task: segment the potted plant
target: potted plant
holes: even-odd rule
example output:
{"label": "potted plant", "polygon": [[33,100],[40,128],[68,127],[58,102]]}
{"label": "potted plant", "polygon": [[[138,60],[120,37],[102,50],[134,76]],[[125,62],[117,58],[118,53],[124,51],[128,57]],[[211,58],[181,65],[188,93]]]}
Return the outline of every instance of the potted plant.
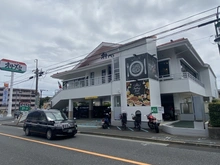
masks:
{"label": "potted plant", "polygon": [[208,127],[209,133],[209,137],[213,139],[220,139],[220,100],[216,99],[212,99],[214,100],[210,103],[209,104],[209,116],[210,118]]}

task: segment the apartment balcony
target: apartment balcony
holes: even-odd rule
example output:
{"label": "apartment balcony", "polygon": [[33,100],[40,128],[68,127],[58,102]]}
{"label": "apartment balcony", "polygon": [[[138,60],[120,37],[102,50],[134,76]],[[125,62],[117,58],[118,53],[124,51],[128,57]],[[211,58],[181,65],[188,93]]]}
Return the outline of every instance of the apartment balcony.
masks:
{"label": "apartment balcony", "polygon": [[159,81],[160,79],[160,84],[161,94],[172,93],[190,92],[193,93],[201,95],[205,95],[206,93],[204,84],[198,79],[193,76],[190,73],[186,72],[182,72],[184,73],[180,73],[167,75],[160,76]]}

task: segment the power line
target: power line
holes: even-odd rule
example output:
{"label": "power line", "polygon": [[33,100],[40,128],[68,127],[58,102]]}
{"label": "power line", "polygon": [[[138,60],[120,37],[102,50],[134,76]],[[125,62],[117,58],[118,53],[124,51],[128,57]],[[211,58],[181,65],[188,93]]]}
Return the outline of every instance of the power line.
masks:
{"label": "power line", "polygon": [[[216,7],[209,9],[196,14],[192,15],[180,20],[174,22],[163,26],[149,31],[143,33],[133,37],[127,39],[119,42],[117,43],[111,44],[113,45],[118,44],[123,42],[128,41],[132,39],[136,38],[140,36],[142,36],[148,33],[164,28],[174,24],[177,23],[181,22],[194,17],[208,12],[212,10],[216,9]],[[69,61],[69,60],[78,58],[84,56],[88,55],[90,53],[88,53],[78,56],[75,57],[64,61],[62,62],[56,63],[58,64]],[[168,30],[170,31],[173,29]],[[215,14],[211,15],[214,16],[214,15]],[[69,64],[64,64],[67,65]],[[50,70],[52,69],[47,69]],[[78,61],[80,61],[79,59]],[[47,66],[46,68],[48,68]]]}
{"label": "power line", "polygon": [[[207,16],[194,21],[192,21],[188,23],[186,23],[182,25],[175,27],[171,29],[166,30],[152,35],[152,36],[156,36],[161,35],[165,33],[170,32],[174,30],[176,30],[180,28],[182,28],[189,25],[199,22],[212,17],[216,15],[217,14],[212,14]],[[86,58],[83,59],[69,63],[64,66],[66,67],[66,65],[71,65],[73,63],[79,62],[86,59]],[[55,69],[63,67],[64,65],[62,65],[55,68]],[[185,30],[185,31],[195,28],[193,27],[191,28],[189,28]],[[48,70],[53,70],[53,68],[52,68]],[[149,33],[147,32],[143,34]],[[176,35],[178,33],[177,31]],[[125,40],[123,41],[128,41],[126,40]],[[135,38],[134,36],[133,38]],[[129,38],[128,40],[130,40]],[[109,51],[111,51],[110,49]],[[96,53],[95,55],[97,55]],[[115,43],[114,44],[115,46]]]}
{"label": "power line", "polygon": [[[185,26],[189,26],[188,25],[196,23],[209,18],[215,16],[215,14],[210,14],[212,15],[209,15],[205,17],[199,19],[199,20],[188,22],[190,23],[186,23],[182,25],[175,27],[171,29],[167,30],[154,34],[155,35],[159,35],[176,30]],[[156,29],[146,32],[134,37],[128,39],[120,42],[119,43],[126,41],[151,32],[171,25],[188,19],[193,17],[204,13],[212,10],[216,8],[212,8],[212,9],[207,10],[194,15],[188,17],[172,23],[166,25]],[[70,62],[70,63],[53,68],[48,69],[48,72],[45,72],[45,74],[53,73],[53,72],[57,71],[58,67],[60,71],[60,67],[61,69],[65,69],[70,67],[72,66],[66,66],[69,65],[75,64],[74,67],[76,64],[74,63],[80,62],[86,59],[90,57],[88,57],[83,59],[76,61]],[[190,27],[190,28],[179,31],[157,39],[157,40],[168,37],[169,36],[176,34],[193,29],[194,28],[196,28],[196,26],[192,27]],[[92,61],[100,58],[101,57],[94,59]],[[77,57],[74,57],[75,60]],[[116,43],[112,44],[112,45],[116,45],[114,44]],[[93,55],[97,55],[99,54],[95,54]],[[66,60],[64,61],[68,61],[70,60]],[[110,49],[109,51],[111,51]],[[80,57],[79,55],[78,58],[79,57]],[[82,57],[82,54],[81,56]],[[55,71],[52,71],[53,70]]]}

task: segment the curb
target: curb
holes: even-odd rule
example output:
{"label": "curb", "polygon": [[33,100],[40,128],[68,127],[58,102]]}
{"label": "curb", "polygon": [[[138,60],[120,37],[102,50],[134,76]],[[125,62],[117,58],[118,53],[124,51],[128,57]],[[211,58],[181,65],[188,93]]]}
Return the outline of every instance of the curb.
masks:
{"label": "curb", "polygon": [[[139,137],[135,136],[128,136],[112,134],[105,133],[93,132],[82,131],[78,131],[79,134],[97,135],[102,136],[111,137],[127,139],[138,140],[144,141],[148,141],[160,143],[174,144],[183,145],[193,146],[204,147],[208,147],[215,148],[219,149],[220,148],[220,144],[214,144],[204,143],[194,142],[190,142],[174,140],[174,141],[158,139],[146,138]],[[20,125],[11,125],[13,124],[2,123],[1,125],[17,127],[23,127]]]}
{"label": "curb", "polygon": [[84,134],[97,135],[109,137],[113,137],[126,139],[139,140],[144,141],[148,141],[160,143],[165,143],[172,144],[185,145],[192,146],[192,145],[194,146],[205,147],[220,148],[220,145],[216,144],[212,144],[198,143],[189,142],[181,141],[174,141],[164,140],[158,139],[146,138],[131,136],[127,136],[111,134],[104,133],[90,132],[83,131],[79,131],[79,133]]}

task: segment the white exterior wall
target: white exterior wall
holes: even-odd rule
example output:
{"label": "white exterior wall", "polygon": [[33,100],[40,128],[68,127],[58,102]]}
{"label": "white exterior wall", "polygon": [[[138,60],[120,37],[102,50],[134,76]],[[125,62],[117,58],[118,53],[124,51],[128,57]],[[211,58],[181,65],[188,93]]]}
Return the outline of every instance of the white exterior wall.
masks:
{"label": "white exterior wall", "polygon": [[[136,109],[137,110],[140,110],[142,114],[142,121],[146,121],[147,119],[144,115],[150,114],[152,105],[153,107],[157,106],[161,107],[160,94],[159,88],[160,90],[159,81],[149,80],[150,85],[150,94],[151,106],[140,106],[138,107],[136,106],[132,107],[128,107],[127,104],[126,85],[126,72],[125,67],[126,69],[125,63],[125,59],[134,55],[132,54],[142,54],[147,52],[151,54],[155,54],[157,56],[156,48],[156,44],[154,40],[154,42],[152,42],[152,39],[148,39],[146,45],[142,45],[142,46],[127,50],[120,53],[119,60],[120,69],[121,81],[120,86],[121,84],[121,108],[122,112],[123,110],[127,112],[128,116],[128,120],[132,120],[131,114],[135,114]],[[157,117],[161,119],[162,117],[162,115],[160,113]]]}
{"label": "white exterior wall", "polygon": [[113,81],[115,82],[100,85],[96,86],[92,86],[80,88],[76,88],[60,91],[60,93],[55,96],[52,100],[52,105],[54,105],[61,100],[72,99],[77,99],[94,96],[103,96],[118,95],[120,92],[120,81]]}
{"label": "white exterior wall", "polygon": [[206,92],[205,96],[208,97],[213,97],[218,98],[218,91],[216,82],[216,78],[215,77],[211,71],[210,68],[206,67],[208,68],[205,68],[202,70],[200,72],[201,81],[204,83],[205,87],[205,92]]}
{"label": "white exterior wall", "polygon": [[200,78],[202,82],[203,82],[205,86],[206,96],[211,96],[211,89],[210,91],[211,87],[209,75],[209,73],[208,69],[205,68],[201,70],[200,73]]}
{"label": "white exterior wall", "polygon": [[210,84],[211,88],[211,96],[217,98],[218,98],[218,91],[216,78],[211,71],[209,67],[208,69],[209,73]]}

